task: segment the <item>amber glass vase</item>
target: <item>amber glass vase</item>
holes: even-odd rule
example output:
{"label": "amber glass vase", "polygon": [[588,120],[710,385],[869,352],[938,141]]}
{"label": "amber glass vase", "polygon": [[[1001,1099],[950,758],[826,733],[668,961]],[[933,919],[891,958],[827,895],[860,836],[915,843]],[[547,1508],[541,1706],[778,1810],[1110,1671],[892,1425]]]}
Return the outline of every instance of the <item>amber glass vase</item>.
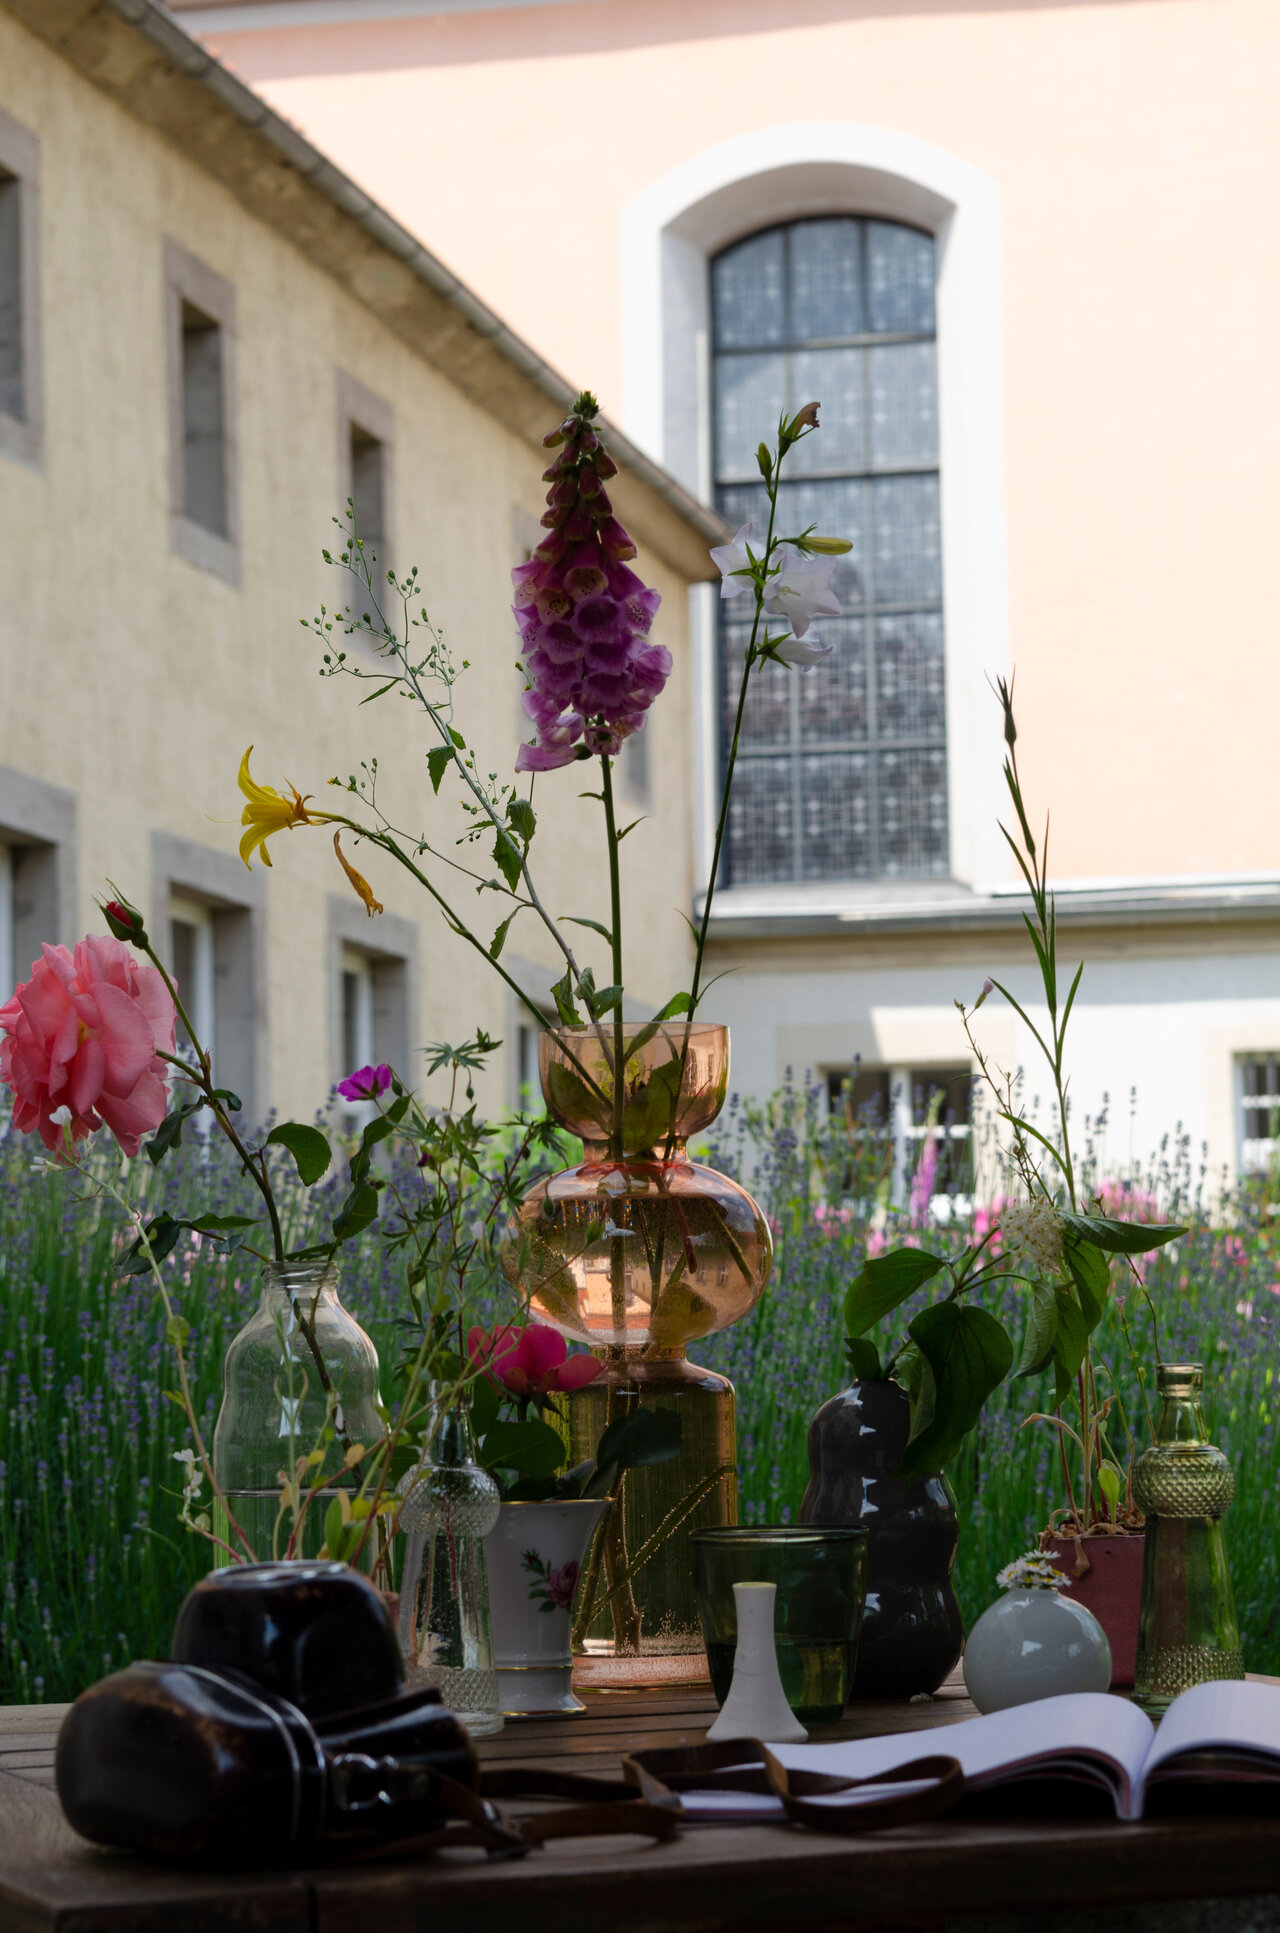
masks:
{"label": "amber glass vase", "polygon": [[547,1108],[562,1127],[582,1139],[584,1160],[537,1185],[520,1211],[506,1263],[534,1317],[593,1347],[607,1374],[569,1398],[570,1460],[589,1458],[608,1424],[640,1404],[680,1415],[682,1449],[672,1462],[631,1469],[589,1555],[575,1626],[575,1649],[600,1662],[593,1677],[616,1684],[663,1682],[704,1669],[689,1532],[737,1521],[735,1401],[729,1381],[686,1360],[686,1344],[731,1324],[754,1307],[766,1285],[773,1255],[768,1224],[746,1189],[686,1154],[687,1139],[713,1122],[726,1099],[729,1061],[728,1029],[712,1023],[622,1024],[607,1019],[596,1026],[553,1030],[541,1038],[540,1071]]}

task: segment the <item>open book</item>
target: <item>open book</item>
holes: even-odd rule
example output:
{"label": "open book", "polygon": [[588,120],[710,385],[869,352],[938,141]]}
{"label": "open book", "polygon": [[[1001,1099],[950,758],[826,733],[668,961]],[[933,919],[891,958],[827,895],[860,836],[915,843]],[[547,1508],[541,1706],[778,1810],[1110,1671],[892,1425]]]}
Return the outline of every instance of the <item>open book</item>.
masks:
{"label": "open book", "polygon": [[[1109,1792],[1120,1820],[1141,1819],[1148,1789],[1174,1780],[1273,1782],[1280,1792],[1280,1684],[1232,1681],[1199,1684],[1173,1700],[1158,1729],[1134,1703],[1113,1694],[1073,1694],[1046,1699],[949,1725],[861,1740],[773,1747],[786,1767],[870,1780],[928,1755],[955,1756],[964,1771],[967,1791],[977,1793],[1032,1778],[1072,1779]],[[685,1792],[682,1803],[689,1818],[707,1820],[782,1816],[781,1803],[763,1794]],[[848,1804],[851,1795],[836,1795],[818,1803]],[[866,1799],[883,1795],[885,1786],[865,1788]]]}

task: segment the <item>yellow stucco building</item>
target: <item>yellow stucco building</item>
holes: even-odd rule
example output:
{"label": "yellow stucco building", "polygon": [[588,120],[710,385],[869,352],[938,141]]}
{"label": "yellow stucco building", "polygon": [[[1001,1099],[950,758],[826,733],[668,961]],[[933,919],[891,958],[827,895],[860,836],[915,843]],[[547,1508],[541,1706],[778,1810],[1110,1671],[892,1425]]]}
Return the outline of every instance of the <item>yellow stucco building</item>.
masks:
{"label": "yellow stucco building", "polygon": [[[1280,277],[1268,192],[1280,161],[1280,9],[1267,0],[507,0],[174,0],[186,25],[331,154],[559,366],[589,371],[638,445],[731,519],[752,508],[744,457],[784,396],[827,405],[806,488],[858,538],[835,659],[755,714],[726,890],[715,923],[720,1010],[734,1023],[739,1084],[766,1093],[789,1068],[837,1080],[858,1056],[867,1095],[893,1109],[905,1138],[921,1133],[930,1091],[968,1076],[969,1055],[952,1006],[995,970],[1036,995],[1002,839],[999,716],[987,680],[1016,668],[1024,764],[1038,812],[1051,802],[1065,954],[1088,962],[1074,1024],[1074,1096],[1082,1114],[1111,1107],[1103,1162],[1120,1167],[1183,1129],[1215,1174],[1268,1159],[1280,1072],[1280,867],[1271,748],[1280,701],[1278,495],[1280,377],[1271,328]],[[719,682],[733,655],[709,591],[693,600],[693,886],[706,878],[710,802],[724,745]],[[983,1031],[999,1058],[1032,1068],[1031,1042],[986,1007]]]}
{"label": "yellow stucco building", "polygon": [[[40,941],[103,930],[93,902],[110,880],[140,905],[177,964],[223,1076],[256,1119],[269,1107],[309,1112],[353,1063],[391,1057],[413,1078],[418,1047],[485,1029],[507,1044],[482,1097],[492,1107],[515,1099],[530,1064],[517,1001],[383,854],[350,848],[387,910],[370,921],[342,878],[324,830],[295,829],[273,840],[273,870],[247,870],[238,856],[239,758],[252,741],[257,779],[314,794],[376,754],[382,803],[394,822],[448,847],[464,826],[447,780],[437,801],[428,780],[426,728],[399,702],[358,709],[355,687],[319,678],[320,646],[298,623],[348,594],[320,555],[348,495],[385,562],[419,565],[425,603],[466,672],[457,711],[485,772],[512,773],[523,721],[508,573],[537,539],[546,455],[539,442],[573,397],[571,386],[345,175],[154,8],[28,0],[0,10],[0,517],[6,536],[0,621],[0,998],[25,973]],[[721,523],[623,436],[610,436],[620,466],[613,501],[641,546],[637,567],[664,598],[654,634],[674,655],[672,680],[620,774],[628,805],[650,816],[626,845],[630,991],[636,1003],[665,1000],[689,975],[689,583],[706,575]],[[579,801],[572,768],[537,783],[539,887],[554,911],[599,917],[608,903],[602,834]],[[529,918],[512,932],[503,962],[540,1002],[559,971],[547,938]],[[463,881],[463,910],[488,934],[502,914]]]}

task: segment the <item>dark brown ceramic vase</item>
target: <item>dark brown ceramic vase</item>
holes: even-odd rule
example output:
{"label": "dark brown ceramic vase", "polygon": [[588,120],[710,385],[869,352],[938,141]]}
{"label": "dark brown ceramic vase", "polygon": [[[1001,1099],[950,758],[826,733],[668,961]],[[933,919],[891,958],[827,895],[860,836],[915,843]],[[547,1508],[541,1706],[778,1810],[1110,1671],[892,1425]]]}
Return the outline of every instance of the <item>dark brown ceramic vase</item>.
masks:
{"label": "dark brown ceramic vase", "polygon": [[853,1698],[904,1698],[936,1690],[958,1661],[963,1643],[963,1620],[950,1582],[958,1536],[955,1498],[941,1473],[903,1481],[893,1475],[907,1445],[910,1409],[906,1392],[891,1382],[858,1382],[819,1409],[809,1430],[810,1481],[800,1509],[802,1523],[859,1525],[868,1531],[867,1594],[852,1693]]}

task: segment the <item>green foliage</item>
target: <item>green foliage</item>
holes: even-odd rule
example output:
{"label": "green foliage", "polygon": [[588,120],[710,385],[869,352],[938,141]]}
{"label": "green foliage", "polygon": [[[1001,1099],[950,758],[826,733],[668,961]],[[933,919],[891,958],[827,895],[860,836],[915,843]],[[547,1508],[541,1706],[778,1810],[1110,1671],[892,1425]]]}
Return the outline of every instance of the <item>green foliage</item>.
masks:
{"label": "green foliage", "polygon": [[867,1260],[847,1292],[844,1312],[845,1326],[850,1338],[857,1338],[897,1309],[926,1282],[946,1266],[945,1259],[913,1247]]}
{"label": "green foliage", "polygon": [[327,1137],[315,1127],[295,1122],[286,1122],[275,1126],[266,1137],[267,1145],[282,1145],[292,1155],[302,1182],[308,1187],[319,1181],[328,1169],[332,1158],[332,1152]]}

